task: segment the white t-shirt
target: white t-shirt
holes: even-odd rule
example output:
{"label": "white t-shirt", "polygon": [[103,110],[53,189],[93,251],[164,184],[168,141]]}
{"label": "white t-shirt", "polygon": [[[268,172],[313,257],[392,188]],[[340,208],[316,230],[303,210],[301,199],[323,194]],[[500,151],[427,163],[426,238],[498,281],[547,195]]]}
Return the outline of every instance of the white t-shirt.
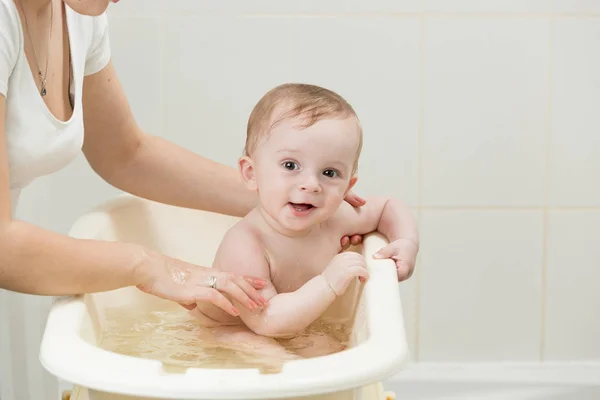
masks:
{"label": "white t-shirt", "polygon": [[0,0],[0,93],[6,97],[6,114],[5,131],[9,165],[11,209],[14,216],[21,189],[38,177],[55,172],[69,164],[80,153],[83,141],[82,86],[84,76],[97,72],[107,65],[110,55],[107,21],[106,14],[96,17],[84,16],[76,13],[65,4],[68,30],[70,42],[73,75],[71,81],[71,91],[74,108],[71,118],[67,121],[63,122],[55,118],[47,107],[42,98],[24,52],[24,32],[14,0]]}

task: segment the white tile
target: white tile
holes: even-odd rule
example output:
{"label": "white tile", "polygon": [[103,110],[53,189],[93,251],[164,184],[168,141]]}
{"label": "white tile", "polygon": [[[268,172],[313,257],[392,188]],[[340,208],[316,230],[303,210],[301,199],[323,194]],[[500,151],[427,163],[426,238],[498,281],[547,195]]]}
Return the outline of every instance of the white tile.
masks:
{"label": "white tile", "polygon": [[543,205],[544,195],[545,140],[547,132],[549,27],[547,21],[525,18],[467,18],[436,17],[427,19],[425,42],[423,163],[423,201],[426,206],[527,206]]}
{"label": "white tile", "polygon": [[247,120],[256,102],[272,87],[292,79],[293,75],[291,53],[292,31],[290,19],[280,18],[220,17],[188,17],[166,19],[164,56],[165,78],[165,109],[166,129],[169,137],[191,150],[218,161],[233,165],[242,154],[245,142]]}
{"label": "white tile", "polygon": [[235,14],[243,13],[250,14],[274,14],[307,13],[314,14],[325,13],[329,14],[336,13],[355,13],[372,12],[414,13],[422,10],[422,0],[373,0],[369,1],[353,0],[324,1],[320,0],[292,1],[262,0],[230,0],[226,1],[214,0],[199,1],[193,0],[179,0],[172,2],[161,0],[127,0],[110,6],[109,11],[111,15],[144,16],[171,15],[201,15],[206,13]]}
{"label": "white tile", "polygon": [[391,195],[399,198],[411,206],[418,205],[418,134],[419,112],[419,18],[383,18],[321,17],[317,18],[300,18],[295,21],[294,76],[296,80],[325,86],[341,94],[352,104],[362,123],[364,132],[364,143],[359,168],[359,177],[356,190],[365,195]]}
{"label": "white tile", "polygon": [[547,299],[545,335],[546,339],[544,359],[564,361],[573,360],[600,360],[600,292],[599,288],[600,276],[600,211],[558,211],[549,213],[549,222],[547,281]]}
{"label": "white tile", "polygon": [[600,3],[596,0],[484,0],[423,0],[423,6],[424,10],[431,12],[474,13],[489,13],[493,12],[500,13],[591,13],[600,12]]}
{"label": "white tile", "polygon": [[447,211],[422,210],[421,237],[421,264],[419,361],[538,361],[540,356],[542,232],[543,218],[541,211]]}
{"label": "white tile", "polygon": [[600,19],[565,19],[553,21],[552,78],[552,115],[550,157],[549,204],[555,206],[600,206],[600,134],[600,114],[597,109],[600,102]]}
{"label": "white tile", "polygon": [[162,95],[160,82],[162,78],[160,45],[161,37],[161,22],[157,19],[120,19],[114,18],[109,20],[109,31],[111,46],[111,55],[119,79],[125,91],[133,113],[137,121],[143,129],[152,134],[160,134],[162,119],[161,99]]}
{"label": "white tile", "polygon": [[596,0],[537,0],[537,2],[543,3],[548,2],[550,11],[560,13],[600,13],[600,2]]}

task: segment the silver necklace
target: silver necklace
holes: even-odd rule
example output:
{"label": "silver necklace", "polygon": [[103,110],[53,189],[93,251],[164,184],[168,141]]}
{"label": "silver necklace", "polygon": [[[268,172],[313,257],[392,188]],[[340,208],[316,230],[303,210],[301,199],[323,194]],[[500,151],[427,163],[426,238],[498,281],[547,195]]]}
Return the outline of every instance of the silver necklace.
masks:
{"label": "silver necklace", "polygon": [[47,86],[47,79],[46,81],[49,59],[49,51],[52,31],[53,17],[53,8],[54,6],[50,0],[51,11],[50,24],[50,33],[48,38],[47,53],[46,64],[44,73],[43,75],[40,69],[36,52],[32,39],[31,40],[26,14],[20,0],[19,0],[19,4],[23,13],[28,38],[33,49],[38,75],[40,80],[41,86],[40,94],[44,97],[47,93],[46,84]]}

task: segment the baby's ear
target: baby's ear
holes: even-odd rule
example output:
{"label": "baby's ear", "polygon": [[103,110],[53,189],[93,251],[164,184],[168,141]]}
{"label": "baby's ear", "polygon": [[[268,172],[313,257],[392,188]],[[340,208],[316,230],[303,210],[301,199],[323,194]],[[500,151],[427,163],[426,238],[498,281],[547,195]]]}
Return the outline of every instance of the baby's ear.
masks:
{"label": "baby's ear", "polygon": [[244,156],[239,159],[238,164],[242,178],[246,186],[250,190],[257,190],[257,187],[255,173],[253,160],[246,156]]}

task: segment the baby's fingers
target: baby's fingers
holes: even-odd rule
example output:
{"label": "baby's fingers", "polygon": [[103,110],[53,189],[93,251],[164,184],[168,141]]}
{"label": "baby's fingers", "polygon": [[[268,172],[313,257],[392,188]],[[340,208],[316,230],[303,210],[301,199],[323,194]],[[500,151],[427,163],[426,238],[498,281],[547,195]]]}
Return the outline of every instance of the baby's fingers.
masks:
{"label": "baby's fingers", "polygon": [[367,281],[369,277],[369,273],[367,269],[361,266],[353,266],[355,267],[350,267],[351,272],[353,276],[358,277],[358,278],[361,282],[365,282]]}
{"label": "baby's fingers", "polygon": [[373,255],[373,258],[378,259],[383,259],[390,258],[395,255],[396,255],[397,251],[397,249],[392,244],[388,244],[382,248]]}
{"label": "baby's fingers", "polygon": [[396,266],[398,278],[399,283],[400,282],[408,279],[412,276],[414,269],[411,265],[403,260],[395,260],[396,262]]}

